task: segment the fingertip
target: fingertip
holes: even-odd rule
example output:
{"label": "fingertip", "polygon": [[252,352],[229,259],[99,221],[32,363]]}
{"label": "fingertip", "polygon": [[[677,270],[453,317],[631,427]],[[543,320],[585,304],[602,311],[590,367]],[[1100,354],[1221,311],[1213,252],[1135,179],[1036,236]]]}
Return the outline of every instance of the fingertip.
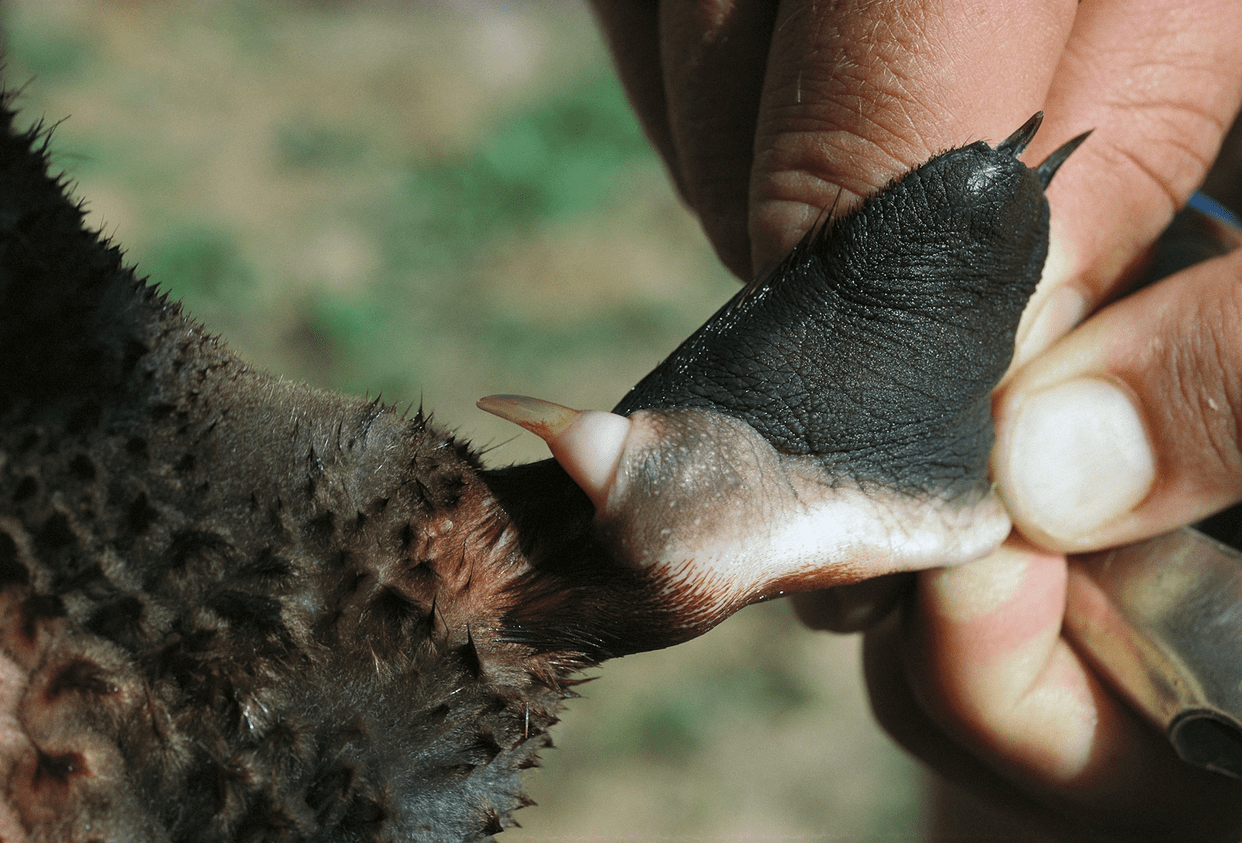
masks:
{"label": "fingertip", "polygon": [[1052,546],[1073,548],[1129,514],[1147,497],[1157,478],[1157,463],[1145,420],[1132,395],[1120,383],[1101,377],[1078,377],[1022,395],[1008,404],[997,445],[996,476],[999,493],[1022,532]]}
{"label": "fingertip", "polygon": [[1140,540],[1198,520],[1242,498],[1242,453],[1237,442],[1237,417],[1241,411],[1236,386],[1242,351],[1235,337],[1242,303],[1237,279],[1242,278],[1242,249],[1196,264],[1109,305],[1022,368],[1004,386],[996,399],[997,439],[991,463],[998,490],[1022,533],[1046,547],[1079,552]]}
{"label": "fingertip", "polygon": [[935,604],[935,614],[955,621],[964,622],[989,614],[1001,608],[1015,597],[1024,582],[1029,564],[1027,554],[1010,546],[1004,546],[983,559],[951,568],[932,569],[923,576],[923,587],[927,597]]}

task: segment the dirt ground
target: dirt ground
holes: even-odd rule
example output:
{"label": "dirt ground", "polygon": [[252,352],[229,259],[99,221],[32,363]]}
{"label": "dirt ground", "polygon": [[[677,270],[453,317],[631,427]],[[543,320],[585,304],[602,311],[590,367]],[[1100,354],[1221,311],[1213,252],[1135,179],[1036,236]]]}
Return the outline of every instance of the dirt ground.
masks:
{"label": "dirt ground", "polygon": [[[56,161],[73,175],[95,223],[125,246],[140,267],[260,366],[333,389],[381,394],[393,403],[419,402],[483,447],[494,464],[543,457],[542,445],[474,409],[475,398],[495,392],[525,392],[575,406],[606,408],[736,289],[671,191],[625,107],[588,14],[578,4],[461,3],[4,0],[8,87],[25,87],[20,104],[27,118],[56,122]],[[525,828],[504,833],[506,843],[553,840],[907,841],[919,837],[918,770],[872,725],[860,684],[856,640],[807,632],[778,604],[751,608],[697,642],[605,665],[570,706],[543,767],[527,780],[538,805],[516,815]]]}

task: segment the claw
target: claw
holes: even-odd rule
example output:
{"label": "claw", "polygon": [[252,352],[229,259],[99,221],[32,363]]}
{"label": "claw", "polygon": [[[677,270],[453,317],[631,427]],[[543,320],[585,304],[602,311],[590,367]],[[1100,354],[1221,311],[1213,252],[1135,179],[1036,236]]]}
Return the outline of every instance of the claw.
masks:
{"label": "claw", "polygon": [[[1057,170],[1065,161],[1087,138],[1094,130],[1088,130],[1067,142],[1052,153],[1041,163],[1034,168],[1044,188],[1047,189]],[[1024,125],[995,147],[997,151],[1003,151],[1015,157],[1021,155],[1040,128],[1044,115],[1044,111],[1038,111]]]}
{"label": "claw", "polygon": [[1044,111],[1037,112],[1021,127],[996,146],[996,150],[1005,152],[1015,157],[1021,154],[1036,134],[1042,123]]}
{"label": "claw", "polygon": [[592,501],[598,512],[604,508],[613,485],[625,442],[632,425],[628,418],[608,412],[575,410],[552,402],[525,396],[507,395],[492,395],[479,400],[476,404],[480,409],[519,425],[543,439],[557,462]]}
{"label": "claw", "polygon": [[1059,168],[1065,161],[1091,134],[1093,130],[1088,130],[1067,142],[1052,153],[1043,161],[1035,169],[1042,184],[1046,190],[1053,177]]}
{"label": "claw", "polygon": [[519,425],[550,443],[570,426],[581,412],[552,402],[520,395],[491,395],[478,400],[475,405],[484,411]]}

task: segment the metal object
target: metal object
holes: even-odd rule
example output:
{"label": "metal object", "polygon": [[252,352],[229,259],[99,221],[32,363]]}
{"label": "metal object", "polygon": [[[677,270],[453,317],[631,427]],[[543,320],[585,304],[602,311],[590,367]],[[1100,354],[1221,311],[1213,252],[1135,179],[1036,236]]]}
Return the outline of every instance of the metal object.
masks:
{"label": "metal object", "polygon": [[1105,677],[1142,713],[1166,733],[1178,754],[1189,763],[1242,778],[1242,552],[1194,528],[1188,527],[1136,544],[1076,557],[1071,569],[1065,631]]}

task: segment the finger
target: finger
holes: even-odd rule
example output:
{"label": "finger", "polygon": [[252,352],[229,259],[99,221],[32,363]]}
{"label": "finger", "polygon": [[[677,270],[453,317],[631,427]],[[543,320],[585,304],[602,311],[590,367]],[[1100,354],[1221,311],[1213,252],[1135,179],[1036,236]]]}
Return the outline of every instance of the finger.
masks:
{"label": "finger", "polygon": [[840,209],[939,151],[978,139],[1002,140],[1041,107],[1074,19],[1076,4],[1070,0],[1028,0],[1017,5],[964,0],[878,3],[856,0],[833,4],[788,0],[782,2],[771,46],[756,135],[756,156],[752,178],[750,230],[756,271],[771,265],[841,196]]}
{"label": "finger", "polygon": [[664,84],[663,64],[660,50],[659,9],[656,4],[626,2],[626,0],[592,0],[596,18],[603,32],[619,76],[628,98],[650,142],[664,161],[679,192],[685,195],[674,149]]}
{"label": "finger", "polygon": [[[935,720],[960,723],[975,741],[988,744],[986,753],[1036,780],[1072,780],[1090,765],[1094,734],[1093,690],[1087,675],[1079,671],[1058,637],[1064,604],[1065,570],[1063,558],[1008,544],[1000,551],[953,574],[945,572],[922,578],[915,624],[908,630],[915,684],[926,695],[925,705]],[[1059,689],[1056,699],[1041,698],[1037,682]]]}
{"label": "finger", "polygon": [[1084,828],[1080,820],[1059,815],[1031,793],[1025,791],[945,731],[944,726],[930,717],[912,688],[905,660],[901,616],[895,613],[867,631],[864,640],[863,660],[864,674],[872,710],[879,724],[899,745],[924,763],[938,776],[975,796],[1029,835],[1018,839],[1071,841],[1080,835],[1097,842],[1103,839],[1097,828]]}
{"label": "finger", "polygon": [[[1064,558],[1013,543],[991,557],[969,565],[921,574],[917,608],[907,616],[898,646],[913,699],[937,731],[955,740],[969,754],[999,775],[982,778],[999,793],[1013,795],[1012,786],[1055,815],[1075,818],[1124,839],[1236,839],[1242,816],[1221,806],[1237,804],[1242,784],[1183,764],[1160,734],[1136,718],[1107,691],[1059,634],[1068,580]],[[948,757],[959,773],[972,770],[960,753]],[[936,753],[935,741],[922,740],[923,752]]]}
{"label": "finger", "polygon": [[674,159],[683,193],[724,263],[744,280],[751,278],[750,244],[747,225],[748,190],[759,101],[776,6],[766,0],[717,0],[710,2],[660,4],[661,39],[660,45]]}
{"label": "finger", "polygon": [[1242,391],[1242,249],[1201,263],[1107,307],[1017,374],[998,399],[998,439],[993,461],[998,488],[1020,531],[1043,546],[1076,552],[1124,543],[1191,523],[1242,498],[1242,455],[1239,443]]}
{"label": "finger", "polygon": [[1147,3],[1082,3],[1044,105],[1047,115],[1044,130],[1031,147],[1036,161],[1060,138],[1093,127],[1094,133],[1048,190],[1053,211],[1050,253],[1044,279],[1020,331],[1018,359],[1024,361],[1056,339],[1128,281],[1127,272],[1202,181],[1242,100],[1242,19],[1234,0],[1159,0]]}
{"label": "finger", "polygon": [[911,592],[914,586],[914,577],[906,572],[870,578],[859,582],[818,591],[795,594],[790,599],[796,615],[801,622],[812,629],[848,633],[857,632],[871,627],[888,615],[901,599]]}

